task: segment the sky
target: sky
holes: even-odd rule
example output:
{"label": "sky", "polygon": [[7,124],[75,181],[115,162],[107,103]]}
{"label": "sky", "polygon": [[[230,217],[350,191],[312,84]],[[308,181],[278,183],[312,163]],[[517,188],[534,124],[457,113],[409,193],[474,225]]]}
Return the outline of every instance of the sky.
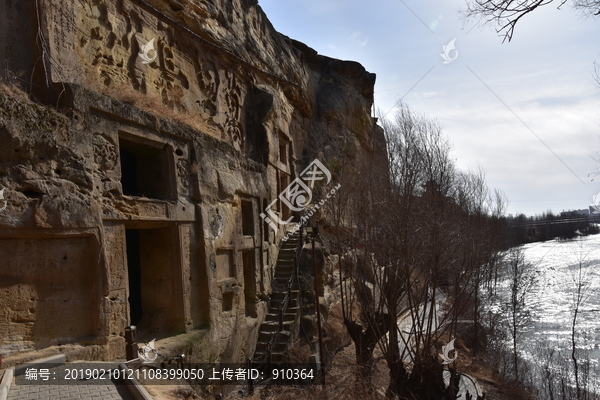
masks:
{"label": "sky", "polygon": [[[594,62],[600,63],[600,18],[586,18],[566,4],[560,9],[553,3],[525,16],[517,25],[512,41],[505,43],[493,25],[483,25],[477,21],[464,21],[460,15],[466,0],[376,0],[368,3],[356,0],[260,0],[259,3],[276,30],[313,48],[321,54],[340,59],[359,61],[368,71],[377,74],[374,110],[393,118],[399,99],[415,111],[438,121],[452,144],[452,156],[461,170],[485,169],[488,186],[504,192],[509,201],[507,213],[533,215],[551,210],[556,213],[566,210],[587,208],[600,190],[600,173],[593,179],[600,166],[600,85],[595,79]],[[439,53],[454,39],[455,50],[447,51],[447,64]]]}

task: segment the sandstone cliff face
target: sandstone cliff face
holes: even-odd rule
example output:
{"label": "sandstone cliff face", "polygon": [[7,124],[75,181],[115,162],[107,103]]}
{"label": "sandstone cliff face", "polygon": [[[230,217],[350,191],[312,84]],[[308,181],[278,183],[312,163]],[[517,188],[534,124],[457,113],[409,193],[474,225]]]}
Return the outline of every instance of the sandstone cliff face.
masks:
{"label": "sandstone cliff face", "polygon": [[[99,0],[40,0],[36,2],[5,2],[0,8],[1,65],[3,78],[24,87],[38,103],[19,97],[4,86],[0,95],[0,183],[8,206],[0,214],[0,353],[9,354],[21,349],[73,342],[92,346],[95,358],[110,359],[124,355],[124,327],[136,323],[148,339],[208,327],[215,357],[238,361],[252,356],[258,328],[265,315],[278,244],[286,229],[281,225],[276,232],[258,216],[271,204],[280,219],[292,214],[277,197],[315,157],[329,167],[339,157],[358,157],[372,152],[381,135],[370,116],[375,76],[356,63],[327,58],[275,31],[256,2],[248,0],[219,1]],[[29,15],[39,15],[39,26]]]}

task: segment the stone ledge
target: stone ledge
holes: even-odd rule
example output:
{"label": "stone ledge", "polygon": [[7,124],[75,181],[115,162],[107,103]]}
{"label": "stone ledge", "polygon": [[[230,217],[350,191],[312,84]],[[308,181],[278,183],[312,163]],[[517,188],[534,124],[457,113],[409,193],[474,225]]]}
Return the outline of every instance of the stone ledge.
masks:
{"label": "stone ledge", "polygon": [[102,354],[104,350],[102,345],[97,345],[83,346],[76,344],[68,344],[70,345],[56,346],[52,346],[44,349],[27,351],[15,354],[8,357],[4,358],[3,363],[4,367],[12,367],[18,364],[33,363],[46,357],[60,356],[64,356],[67,361],[82,359],[87,360],[96,360],[98,359],[107,360],[106,357],[98,357],[98,354]]}
{"label": "stone ledge", "polygon": [[16,368],[13,367],[6,369],[1,380],[0,381],[0,400],[6,400],[12,384],[15,369]]}

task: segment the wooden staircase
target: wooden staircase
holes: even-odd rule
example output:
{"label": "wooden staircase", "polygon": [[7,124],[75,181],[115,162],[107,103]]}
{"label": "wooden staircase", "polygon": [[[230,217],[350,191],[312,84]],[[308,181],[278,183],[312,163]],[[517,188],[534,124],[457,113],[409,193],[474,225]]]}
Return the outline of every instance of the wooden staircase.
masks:
{"label": "wooden staircase", "polygon": [[269,301],[269,308],[264,322],[260,325],[258,339],[254,354],[253,362],[267,363],[265,362],[281,363],[285,361],[285,354],[294,336],[294,330],[298,323],[299,308],[298,301],[299,291],[296,272],[296,252],[300,250],[301,234],[299,230],[280,246],[272,287],[273,291]]}

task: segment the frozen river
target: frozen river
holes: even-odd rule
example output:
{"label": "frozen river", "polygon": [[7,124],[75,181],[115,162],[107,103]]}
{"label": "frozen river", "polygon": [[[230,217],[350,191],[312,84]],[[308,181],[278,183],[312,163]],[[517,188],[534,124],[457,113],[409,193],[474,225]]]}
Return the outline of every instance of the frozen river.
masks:
{"label": "frozen river", "polygon": [[[575,331],[579,381],[583,390],[600,393],[600,235],[594,235],[567,241],[550,241],[527,244],[522,247],[525,260],[531,265],[531,272],[535,279],[535,284],[527,291],[526,302],[531,321],[523,327],[519,327],[518,346],[520,355],[526,362],[527,376],[532,380],[543,395],[563,393],[566,398],[575,398],[574,364],[571,358],[572,338],[572,327],[577,288],[580,284],[584,300],[580,303]],[[509,330],[510,318],[510,281],[500,278],[497,289],[498,296],[489,298],[488,306],[499,319],[494,327]],[[510,355],[512,345],[511,336],[506,336],[506,349]],[[499,363],[512,370],[512,358],[505,359],[504,364]]]}
{"label": "frozen river", "polygon": [[570,241],[549,241],[524,245],[524,253],[527,260],[532,263],[537,274],[538,281],[530,297],[533,307],[533,325],[526,336],[526,340],[538,344],[544,342],[559,349],[570,348],[571,328],[574,305],[574,295],[579,279],[579,266],[582,265],[581,274],[585,299],[579,311],[577,322],[577,347],[586,352],[592,361],[597,363],[600,358],[600,235],[593,235]]}
{"label": "frozen river", "polygon": [[[536,383],[539,389],[544,390],[552,386],[557,394],[563,387],[568,398],[575,396],[574,366],[571,357],[571,348],[572,327],[577,288],[580,284],[584,300],[580,303],[575,332],[580,381],[584,390],[600,393],[600,235],[593,235],[569,241],[551,241],[528,244],[523,246],[524,259],[531,265],[532,273],[535,277],[535,283],[528,293],[526,302],[530,311],[530,323],[524,328],[519,328],[519,353],[527,362],[529,370],[534,371],[531,377]],[[495,298],[489,306],[501,311],[503,301],[507,301],[510,297],[509,281],[500,281],[498,288],[499,297]],[[511,344],[509,336],[505,347],[510,352]]]}

